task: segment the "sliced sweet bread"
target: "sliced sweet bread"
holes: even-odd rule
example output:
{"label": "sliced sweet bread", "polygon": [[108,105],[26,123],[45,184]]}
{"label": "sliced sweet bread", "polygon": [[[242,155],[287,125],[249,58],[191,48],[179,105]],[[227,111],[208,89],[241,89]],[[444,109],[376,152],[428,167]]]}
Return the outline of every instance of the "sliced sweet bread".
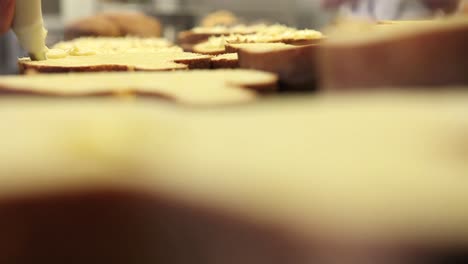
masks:
{"label": "sliced sweet bread", "polygon": [[207,41],[211,37],[227,36],[233,34],[237,34],[241,35],[252,34],[258,31],[263,28],[268,26],[263,24],[253,25],[249,25],[251,26],[240,24],[242,25],[228,26],[219,26],[197,27],[192,29],[188,31],[183,31],[178,34],[178,39],[177,43],[186,51],[193,51],[193,46],[200,43]]}
{"label": "sliced sweet bread", "polygon": [[130,53],[135,52],[155,52],[171,50],[172,51],[182,51],[181,48],[175,46],[168,40],[161,38],[151,38],[129,37],[83,37],[68,41],[60,42],[54,45],[49,51],[48,58],[55,58],[67,55],[73,55],[81,53],[92,52],[99,54]]}
{"label": "sliced sweet bread", "polygon": [[169,50],[158,52],[137,52],[139,51],[125,53],[101,54],[91,50],[78,50],[71,56],[65,53],[65,57],[59,57],[56,59],[50,59],[43,61],[32,61],[28,58],[24,58],[19,60],[20,73],[27,73],[31,72],[46,73],[81,72],[121,71],[163,71],[193,69],[207,69],[211,67],[211,56]]}
{"label": "sliced sweet bread", "polygon": [[69,74],[14,76],[0,78],[0,95],[30,95],[56,97],[132,96],[154,96],[185,104],[198,105],[217,105],[247,102],[254,100],[256,96],[255,91],[262,92],[268,92],[276,89],[277,79],[275,75],[259,71],[239,70],[220,70],[216,71],[187,71],[152,73],[147,72],[119,73],[91,73]]}
{"label": "sliced sweet bread", "polygon": [[460,17],[451,18],[428,21],[420,21],[388,22],[378,25],[363,24],[351,27],[343,27],[327,34],[328,39],[321,46],[319,54],[319,68],[321,79],[321,86],[325,89],[355,89],[376,88],[386,86],[400,87],[411,86],[430,86],[461,85],[468,84],[468,19]]}
{"label": "sliced sweet bread", "polygon": [[316,90],[317,83],[316,61],[317,59],[318,45],[295,46],[284,44],[280,45],[270,44],[251,44],[247,45],[243,44],[242,46],[237,46],[238,52],[239,67],[246,69],[255,69],[274,73],[279,76],[280,86],[283,91],[301,90],[306,91]]}
{"label": "sliced sweet bread", "polygon": [[198,44],[193,47],[193,51],[197,53],[214,55],[232,52],[233,50],[228,47],[230,45],[256,43],[273,43],[297,45],[307,45],[319,43],[323,37],[322,33],[314,30],[299,30],[280,25],[274,25],[276,26],[271,26],[259,31],[254,34],[245,35],[233,34],[228,36],[212,37],[207,41]]}
{"label": "sliced sweet bread", "polygon": [[212,68],[218,69],[219,68],[239,68],[239,59],[238,52],[242,49],[266,50],[270,50],[275,48],[290,47],[296,47],[294,46],[282,43],[245,43],[241,44],[226,44],[226,53],[218,55],[212,58]]}
{"label": "sliced sweet bread", "polygon": [[214,69],[233,68],[239,68],[239,64],[238,55],[237,53],[227,53],[225,54],[219,55],[212,58],[211,63],[212,61],[212,68]]}

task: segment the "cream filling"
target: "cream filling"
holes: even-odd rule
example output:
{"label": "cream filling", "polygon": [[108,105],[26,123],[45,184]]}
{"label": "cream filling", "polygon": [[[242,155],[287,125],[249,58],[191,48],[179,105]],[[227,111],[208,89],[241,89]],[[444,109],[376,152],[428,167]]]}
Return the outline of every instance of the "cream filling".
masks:
{"label": "cream filling", "polygon": [[49,49],[47,53],[47,58],[50,59],[55,59],[66,58],[68,56],[68,52],[64,50],[58,49]]}
{"label": "cream filling", "polygon": [[170,52],[178,51],[182,52],[181,48],[175,46],[167,40],[158,38],[137,38],[133,37],[115,38],[100,37],[98,38],[80,38],[70,41],[57,43],[53,48],[62,50],[73,56],[86,56],[98,54],[116,54],[142,52],[163,52],[172,51]]}
{"label": "cream filling", "polygon": [[14,29],[17,37],[23,48],[27,50],[31,54],[42,54],[46,53],[47,49],[45,43],[45,39],[47,35],[47,30],[43,26],[42,22],[34,25],[27,26]]}

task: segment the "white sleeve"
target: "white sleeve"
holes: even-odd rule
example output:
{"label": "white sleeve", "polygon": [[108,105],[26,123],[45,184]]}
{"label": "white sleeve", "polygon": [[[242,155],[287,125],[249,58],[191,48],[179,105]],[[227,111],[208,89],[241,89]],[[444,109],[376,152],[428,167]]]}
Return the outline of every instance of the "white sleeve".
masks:
{"label": "white sleeve", "polygon": [[419,0],[362,0],[355,4],[348,4],[344,6],[343,13],[359,17],[380,20],[394,20],[423,18],[431,15],[431,11]]}
{"label": "white sleeve", "polygon": [[405,0],[377,0],[376,2],[374,13],[374,17],[379,20],[394,20],[399,18],[402,8],[403,2],[416,2],[413,0],[409,1]]}

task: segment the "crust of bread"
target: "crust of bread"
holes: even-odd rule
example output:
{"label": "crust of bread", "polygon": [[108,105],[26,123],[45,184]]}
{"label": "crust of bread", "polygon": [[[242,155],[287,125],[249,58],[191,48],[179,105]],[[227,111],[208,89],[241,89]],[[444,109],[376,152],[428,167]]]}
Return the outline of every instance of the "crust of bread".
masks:
{"label": "crust of bread", "polygon": [[468,19],[463,22],[453,22],[446,21],[427,23],[401,23],[384,25],[389,32],[375,32],[383,37],[372,36],[368,42],[365,38],[348,42],[344,40],[327,42],[320,47],[319,58],[320,86],[324,89],[340,90],[374,88],[389,86],[398,87],[462,85],[468,84]]}
{"label": "crust of bread", "polygon": [[259,71],[239,70],[229,70],[203,71],[155,73],[92,73],[70,74],[36,75],[25,77],[16,76],[0,78],[0,95],[24,95],[48,97],[70,97],[74,98],[87,97],[104,97],[108,96],[121,97],[137,96],[150,97],[156,97],[180,103],[186,105],[221,105],[243,103],[255,100],[257,92],[264,93],[276,90],[277,86],[277,77],[273,74]]}
{"label": "crust of bread", "polygon": [[241,49],[248,50],[253,50],[262,51],[283,48],[292,47],[292,45],[290,45],[280,42],[275,42],[273,43],[237,43],[239,44],[234,43],[230,43],[226,45],[225,50],[226,53],[236,53],[240,51]]}
{"label": "crust of bread", "polygon": [[[174,52],[166,52],[156,53],[139,53],[117,54],[106,54],[87,56],[71,56],[60,59],[52,59],[45,61],[31,61],[28,59],[19,59],[19,73],[24,74],[33,71],[39,73],[54,73],[77,72],[100,72],[123,71],[164,71],[194,69],[209,69],[211,66],[211,56],[202,55],[190,53]],[[136,60],[140,62],[130,62]]]}
{"label": "crust of bread", "polygon": [[211,63],[212,61],[212,68],[215,69],[232,69],[239,68],[239,64],[238,55],[237,53],[229,53],[221,55],[212,58]]}
{"label": "crust of bread", "polygon": [[260,70],[274,73],[278,75],[281,87],[283,91],[310,90],[315,90],[317,78],[316,67],[317,52],[319,48],[318,45],[298,46],[285,45],[281,46],[274,45],[269,48],[267,44],[259,47],[253,45],[249,48],[245,47],[238,50],[240,68]]}
{"label": "crust of bread", "polygon": [[87,17],[76,21],[66,26],[64,35],[66,40],[71,40],[76,38],[89,36],[94,37],[119,37],[128,36],[151,37],[161,37],[162,29],[161,23],[157,19],[147,16],[144,13],[128,12],[123,13],[105,13],[90,17]]}
{"label": "crust of bread", "polygon": [[223,48],[219,47],[215,48],[208,48],[204,47],[204,43],[200,43],[195,45],[192,47],[193,52],[196,53],[200,54],[216,56],[216,55],[220,55],[228,53],[232,53],[234,51],[227,51],[225,47]]}

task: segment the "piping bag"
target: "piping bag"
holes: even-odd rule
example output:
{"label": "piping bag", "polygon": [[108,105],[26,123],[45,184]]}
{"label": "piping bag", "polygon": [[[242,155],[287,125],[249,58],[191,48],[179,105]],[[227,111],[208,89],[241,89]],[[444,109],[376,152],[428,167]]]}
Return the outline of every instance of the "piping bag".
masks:
{"label": "piping bag", "polygon": [[42,9],[41,0],[16,0],[16,6],[14,20],[12,28],[16,35],[22,47],[28,51],[31,60],[47,60],[46,52],[48,50],[45,44],[45,40],[47,35],[47,30],[45,29],[42,14]]}

